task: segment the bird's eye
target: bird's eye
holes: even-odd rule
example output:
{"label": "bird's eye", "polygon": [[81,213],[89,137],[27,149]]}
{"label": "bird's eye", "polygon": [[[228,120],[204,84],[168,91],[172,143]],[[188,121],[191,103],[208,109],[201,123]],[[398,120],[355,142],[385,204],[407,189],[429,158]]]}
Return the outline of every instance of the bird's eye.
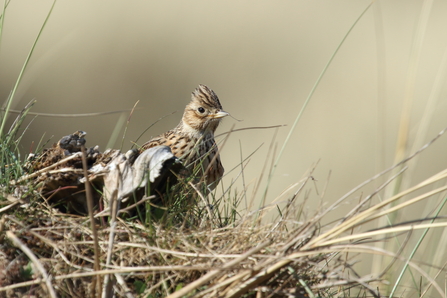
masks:
{"label": "bird's eye", "polygon": [[198,110],[200,113],[204,113],[205,111],[206,110],[202,107],[199,107]]}

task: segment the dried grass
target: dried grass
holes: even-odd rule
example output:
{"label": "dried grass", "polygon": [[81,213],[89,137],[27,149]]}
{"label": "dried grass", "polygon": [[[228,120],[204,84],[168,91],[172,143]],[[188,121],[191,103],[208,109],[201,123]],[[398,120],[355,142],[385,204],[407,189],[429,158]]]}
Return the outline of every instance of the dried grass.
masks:
{"label": "dried grass", "polygon": [[[1,259],[3,276],[0,286],[0,297],[21,297],[26,294],[48,297],[49,281],[60,296],[79,297],[91,297],[93,276],[108,277],[113,284],[113,289],[118,297],[147,297],[151,293],[159,293],[155,297],[161,296],[180,297],[193,292],[195,297],[239,297],[244,294],[255,297],[257,292],[272,293],[277,297],[305,291],[304,286],[296,286],[299,278],[309,290],[321,280],[323,269],[316,265],[328,255],[317,253],[289,259],[290,255],[296,252],[313,237],[315,230],[297,223],[285,220],[278,224],[252,225],[252,218],[247,217],[233,226],[214,228],[206,224],[188,228],[172,226],[168,228],[156,223],[149,229],[139,222],[128,222],[118,217],[115,223],[113,245],[109,244],[110,224],[98,219],[97,224],[100,250],[101,270],[94,271],[94,249],[93,234],[88,220],[83,217],[58,213],[44,204],[40,204],[17,211],[15,215],[4,215],[1,236],[7,231],[6,239],[3,243]],[[10,264],[23,257],[22,251],[25,247],[34,253],[47,274],[41,274],[42,270],[33,270],[31,281],[23,281],[19,269],[15,275]],[[110,265],[106,264],[106,254],[111,252]],[[22,243],[17,250],[16,239],[21,239]],[[277,266],[286,259],[287,265]],[[254,278],[261,273],[262,278]]]}
{"label": "dried grass", "polygon": [[[389,257],[395,261],[404,261],[426,279],[425,289],[432,287],[444,297],[441,287],[413,261],[403,256],[402,251],[392,252],[375,247],[375,243],[407,231],[406,243],[412,231],[447,226],[446,222],[434,222],[426,218],[407,223],[365,231],[366,225],[423,200],[431,199],[447,189],[438,185],[447,179],[447,169],[412,187],[374,205],[371,200],[405,169],[390,178],[357,205],[340,220],[324,228],[320,226],[322,219],[356,191],[411,159],[415,155],[366,181],[348,193],[328,208],[307,219],[303,218],[303,195],[312,175],[294,185],[297,189],[285,202],[275,202],[253,211],[235,214],[239,201],[203,196],[195,185],[187,181],[182,184],[183,190],[175,195],[191,205],[182,207],[177,200],[161,218],[133,217],[116,217],[116,197],[110,206],[112,217],[105,216],[97,210],[95,217],[63,213],[31,190],[8,196],[0,210],[3,214],[0,223],[0,297],[145,297],[327,297],[359,295],[380,297],[378,286],[391,265],[378,274],[359,275],[353,267],[360,254],[375,254]],[[265,215],[274,210],[279,210],[276,220],[267,220]],[[143,197],[138,207],[150,205],[151,197]],[[421,190],[434,185],[438,186],[421,194]],[[428,147],[433,140],[415,154]],[[398,202],[405,195],[406,201]]]}
{"label": "dried grass", "polygon": [[[446,129],[408,158],[359,185],[328,207],[307,218],[303,214],[307,183],[313,180],[311,174],[291,188],[297,190],[287,197],[289,190],[278,196],[283,200],[240,213],[238,206],[246,193],[229,197],[230,189],[224,191],[224,197],[216,198],[213,193],[203,196],[199,188],[188,179],[181,180],[166,202],[171,202],[162,209],[162,216],[152,216],[153,196],[142,196],[135,203],[129,202],[121,211],[131,208],[142,209],[131,217],[125,212],[120,213],[117,191],[112,191],[108,209],[89,212],[89,216],[63,213],[63,201],[54,202],[41,196],[24,177],[39,183],[39,176],[26,175],[9,182],[15,186],[15,194],[3,193],[0,227],[0,297],[146,297],[338,297],[365,296],[380,297],[380,286],[386,273],[396,261],[401,261],[424,277],[424,283],[420,288],[420,294],[433,288],[444,298],[445,293],[432,277],[423,270],[414,260],[403,253],[413,231],[445,227],[447,222],[434,221],[436,215],[390,226],[377,226],[381,219],[419,202],[435,198],[446,191],[447,170],[442,171],[415,185],[377,203],[372,200],[404,172],[406,167],[392,176],[363,199],[338,221],[321,228],[321,221],[362,187],[403,165],[425,149],[444,133]],[[354,268],[355,262],[364,254],[383,255],[392,261],[378,273],[361,277]],[[398,251],[387,251],[374,245],[380,241],[399,237],[403,232],[407,235]],[[78,156],[74,160],[59,161],[57,169],[69,164],[73,175],[80,176]],[[52,164],[35,170],[40,174],[56,170]],[[273,211],[279,215],[273,220],[266,219]],[[377,229],[366,230],[374,222]],[[75,189],[76,196],[87,196]],[[84,157],[84,169],[88,166]]]}

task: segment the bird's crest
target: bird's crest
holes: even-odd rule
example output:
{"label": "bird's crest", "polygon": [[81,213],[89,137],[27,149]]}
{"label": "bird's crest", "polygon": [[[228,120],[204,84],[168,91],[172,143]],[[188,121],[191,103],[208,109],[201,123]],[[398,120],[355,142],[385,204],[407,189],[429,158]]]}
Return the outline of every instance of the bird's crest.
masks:
{"label": "bird's crest", "polygon": [[212,90],[208,87],[204,85],[200,84],[198,88],[195,89],[192,93],[192,101],[197,100],[201,102],[203,104],[205,104],[211,107],[216,107],[214,108],[222,109],[222,107],[218,97],[213,90]]}

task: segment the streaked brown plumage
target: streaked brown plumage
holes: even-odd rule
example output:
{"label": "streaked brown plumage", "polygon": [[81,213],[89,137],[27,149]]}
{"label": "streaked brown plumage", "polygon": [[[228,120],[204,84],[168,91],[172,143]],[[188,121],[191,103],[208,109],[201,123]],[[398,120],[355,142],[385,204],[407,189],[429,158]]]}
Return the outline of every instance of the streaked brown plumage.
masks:
{"label": "streaked brown plumage", "polygon": [[214,189],[217,185],[224,172],[221,162],[217,146],[214,139],[214,133],[222,118],[229,115],[227,112],[223,111],[217,95],[205,85],[200,85],[192,94],[191,102],[186,106],[181,122],[174,129],[154,138],[142,145],[140,152],[152,147],[162,145],[169,146],[175,156],[182,159],[185,166],[192,170],[200,165],[200,175],[202,180],[205,181],[210,189]]}

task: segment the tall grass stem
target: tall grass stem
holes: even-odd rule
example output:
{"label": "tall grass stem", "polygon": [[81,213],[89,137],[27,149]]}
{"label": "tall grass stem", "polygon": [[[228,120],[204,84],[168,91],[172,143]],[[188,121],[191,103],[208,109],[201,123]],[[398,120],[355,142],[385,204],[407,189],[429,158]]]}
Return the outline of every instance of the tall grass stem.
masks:
{"label": "tall grass stem", "polygon": [[6,124],[7,116],[9,112],[15,94],[21,81],[23,76],[26,69],[40,37],[48,21],[51,14],[56,3],[56,0],[54,0],[52,5],[43,23],[33,44],[26,58],[21,70],[10,95],[7,100],[6,107],[1,121],[0,132],[0,139],[3,135],[3,131]]}
{"label": "tall grass stem", "polygon": [[264,201],[269,185],[277,167],[284,151],[296,127],[313,95],[320,83],[327,70],[343,44],[353,29],[360,20],[369,9],[373,3],[372,1],[359,16],[352,25],[347,32],[329,59],[316,81],[304,103],[293,124],[285,140],[275,161],[267,182],[263,197]]}

